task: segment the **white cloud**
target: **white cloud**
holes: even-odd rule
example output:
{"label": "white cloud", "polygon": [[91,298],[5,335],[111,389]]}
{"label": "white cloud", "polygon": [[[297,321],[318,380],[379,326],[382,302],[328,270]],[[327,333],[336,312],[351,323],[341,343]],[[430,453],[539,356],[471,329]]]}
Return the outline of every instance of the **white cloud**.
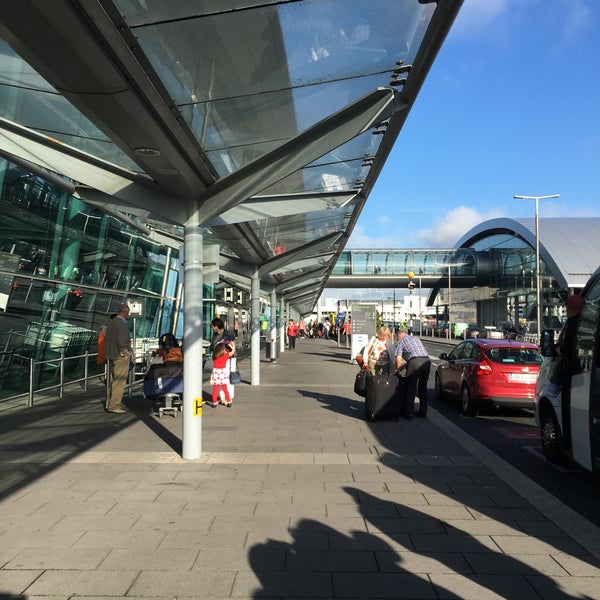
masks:
{"label": "white cloud", "polygon": [[418,237],[421,242],[421,247],[446,248],[452,248],[460,238],[472,228],[484,221],[503,216],[503,212],[497,208],[484,215],[473,208],[464,206],[460,206],[451,210],[445,215],[434,222],[431,228],[419,230]]}
{"label": "white cloud", "polygon": [[584,0],[563,0],[562,5],[563,21],[563,41],[568,44],[576,41],[583,31],[589,28],[590,22],[591,9]]}
{"label": "white cloud", "polygon": [[451,35],[458,35],[462,37],[471,37],[487,27],[490,24],[497,23],[497,21],[508,9],[508,0],[465,0],[451,29]]}
{"label": "white cloud", "polygon": [[469,230],[483,221],[506,215],[505,210],[495,209],[485,214],[480,213],[476,209],[464,206],[460,206],[450,210],[446,215],[431,221],[431,228],[419,229],[416,224],[424,223],[422,216],[413,220],[409,218],[395,221],[387,218],[385,227],[379,222],[377,231],[373,233],[360,224],[356,225],[346,246],[349,249],[383,249],[436,248],[452,248],[460,238]]}
{"label": "white cloud", "polygon": [[363,249],[386,248],[390,249],[403,248],[407,248],[411,247],[411,243],[405,243],[407,239],[401,239],[398,234],[394,229],[393,225],[389,223],[389,219],[383,219],[386,223],[386,227],[379,230],[381,232],[374,234],[366,231],[364,226],[357,224],[354,229],[346,246],[349,249]]}

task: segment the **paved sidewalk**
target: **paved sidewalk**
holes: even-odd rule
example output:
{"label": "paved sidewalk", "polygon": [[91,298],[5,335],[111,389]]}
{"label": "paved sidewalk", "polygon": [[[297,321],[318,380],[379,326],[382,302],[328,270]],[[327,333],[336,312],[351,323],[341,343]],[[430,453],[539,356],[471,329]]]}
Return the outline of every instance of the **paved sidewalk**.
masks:
{"label": "paved sidewalk", "polygon": [[[237,385],[233,408],[204,409],[201,460],[181,460],[181,417],[152,415],[140,394],[132,398],[127,415],[110,415],[101,410],[102,388],[0,416],[0,598],[60,600],[83,596],[89,599],[260,598],[529,599],[600,598],[600,531],[432,410],[427,420],[368,423],[363,418],[363,402],[352,390],[356,368],[348,363],[349,351],[327,340],[298,340],[296,351],[283,353],[276,364],[261,362],[261,386]],[[240,360],[242,375],[249,374],[249,361]],[[209,398],[210,385],[204,384],[204,397]]]}

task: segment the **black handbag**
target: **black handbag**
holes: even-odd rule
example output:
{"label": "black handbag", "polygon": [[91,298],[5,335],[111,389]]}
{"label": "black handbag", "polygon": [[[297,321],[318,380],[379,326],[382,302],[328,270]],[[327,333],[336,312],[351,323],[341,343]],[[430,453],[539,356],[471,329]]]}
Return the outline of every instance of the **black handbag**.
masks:
{"label": "black handbag", "polygon": [[366,383],[367,375],[368,371],[365,369],[361,369],[357,374],[355,379],[354,388],[354,392],[358,395],[362,397],[366,397]]}

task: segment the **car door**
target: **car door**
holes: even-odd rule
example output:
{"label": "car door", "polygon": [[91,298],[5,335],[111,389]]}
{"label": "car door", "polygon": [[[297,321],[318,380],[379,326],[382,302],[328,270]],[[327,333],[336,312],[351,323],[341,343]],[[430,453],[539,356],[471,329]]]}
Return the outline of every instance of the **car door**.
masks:
{"label": "car door", "polygon": [[475,391],[478,383],[477,378],[477,372],[481,359],[481,348],[476,344],[468,341],[464,343],[464,347],[461,358],[461,380],[458,384],[459,393],[462,386],[463,381],[467,382],[471,396],[475,395]]}
{"label": "car door", "polygon": [[458,396],[460,392],[460,386],[461,386],[465,352],[468,342],[464,342],[457,345],[448,355],[448,363],[446,367],[444,390],[447,393],[454,396]]}

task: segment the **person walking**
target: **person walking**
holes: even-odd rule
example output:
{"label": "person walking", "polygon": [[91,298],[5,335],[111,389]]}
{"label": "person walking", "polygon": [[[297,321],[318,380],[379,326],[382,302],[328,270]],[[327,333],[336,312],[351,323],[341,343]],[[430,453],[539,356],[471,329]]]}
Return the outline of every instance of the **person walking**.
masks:
{"label": "person walking", "polygon": [[292,319],[290,319],[288,324],[287,329],[288,342],[289,350],[295,350],[296,338],[298,334],[298,327]]}
{"label": "person walking", "polygon": [[299,321],[298,326],[298,333],[297,337],[304,338],[306,335],[306,324],[303,318],[302,317]]}
{"label": "person walking", "polygon": [[427,413],[427,389],[431,363],[427,352],[419,338],[408,335],[407,327],[399,327],[398,340],[395,349],[395,371],[397,375],[406,365],[406,391],[404,413],[405,418],[412,419],[414,414],[414,406],[417,393],[419,398],[419,411],[416,413],[418,417],[425,418]]}
{"label": "person walking", "polygon": [[230,394],[230,377],[229,379],[230,370],[228,362],[235,350],[225,342],[218,342],[213,350],[213,368],[211,373],[210,382],[213,386],[211,407],[217,407],[219,397],[222,393],[221,403],[227,407],[231,407],[232,401]]}
{"label": "person walking", "polygon": [[127,412],[122,406],[122,400],[126,385],[131,361],[133,356],[133,351],[131,345],[131,339],[127,322],[129,316],[130,308],[127,304],[122,304],[119,308],[117,315],[107,324],[104,343],[105,354],[109,363],[109,376],[110,386],[105,408],[108,413],[122,414]]}

